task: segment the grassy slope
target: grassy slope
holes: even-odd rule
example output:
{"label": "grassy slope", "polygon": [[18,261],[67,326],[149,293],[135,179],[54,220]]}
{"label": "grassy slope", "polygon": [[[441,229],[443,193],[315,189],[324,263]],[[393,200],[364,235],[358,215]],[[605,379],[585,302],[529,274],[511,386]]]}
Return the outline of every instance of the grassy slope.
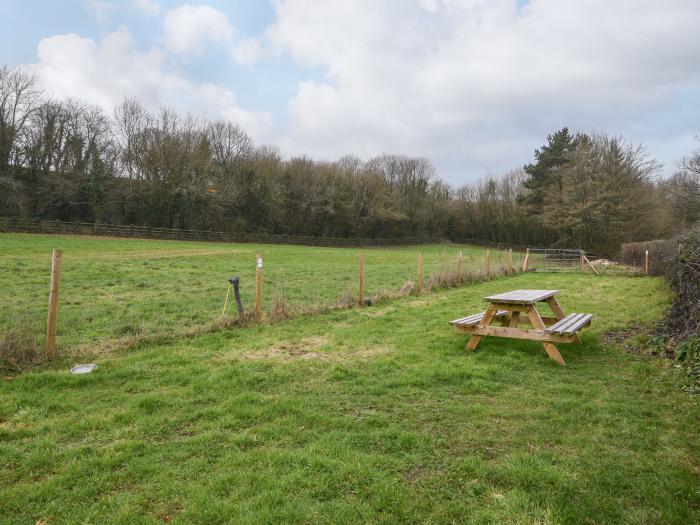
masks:
{"label": "grassy slope", "polygon": [[[358,249],[301,247],[288,245],[264,245],[111,239],[21,234],[0,234],[0,278],[3,300],[0,304],[0,331],[20,318],[30,320],[41,332],[45,320],[52,248],[64,249],[58,343],[66,347],[92,342],[102,343],[107,339],[205,324],[219,317],[230,275],[240,275],[244,306],[251,309],[254,292],[255,257],[258,252],[264,256],[265,306],[267,310],[275,294],[281,294],[292,304],[320,306],[335,303],[346,288],[357,294]],[[448,265],[454,267],[458,251],[465,253],[464,270],[474,266],[482,267],[482,249],[455,245],[431,245],[416,247],[362,249],[366,257],[366,289],[369,296],[384,289],[397,290],[408,280],[415,279],[418,251],[424,253],[425,277]]]}
{"label": "grassy slope", "polygon": [[[410,297],[363,310],[357,309],[197,337],[169,346],[152,345],[100,359],[98,371],[88,376],[71,376],[63,370],[31,373],[0,383],[0,522],[29,524],[41,518],[50,523],[161,523],[269,523],[273,522],[338,523],[691,523],[700,521],[698,418],[697,400],[673,388],[670,371],[599,342],[600,331],[660,317],[667,304],[662,282],[651,278],[538,275],[519,276],[417,298]],[[552,363],[537,343],[485,339],[476,353],[464,353],[465,337],[455,333],[446,321],[482,308],[481,298],[489,293],[518,288],[559,288],[565,310],[595,313],[595,325],[584,333],[583,346],[560,345],[567,369]]]}

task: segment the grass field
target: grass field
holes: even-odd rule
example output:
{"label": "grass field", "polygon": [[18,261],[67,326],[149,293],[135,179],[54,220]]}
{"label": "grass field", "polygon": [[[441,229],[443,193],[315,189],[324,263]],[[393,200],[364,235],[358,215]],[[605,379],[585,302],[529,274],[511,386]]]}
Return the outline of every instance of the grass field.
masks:
{"label": "grass field", "polygon": [[[98,357],[98,369],[88,376],[72,376],[63,369],[35,371],[0,382],[0,523],[37,523],[394,523],[687,524],[700,522],[700,453],[698,399],[675,388],[675,370],[603,343],[603,332],[638,324],[649,325],[662,316],[669,303],[662,280],[611,276],[529,274],[431,294],[388,301],[367,309],[343,310],[183,339],[173,344],[143,344],[133,350]],[[558,288],[564,309],[594,313],[594,325],[583,333],[583,345],[559,345],[569,366],[563,369],[548,359],[538,343],[486,338],[475,353],[464,352],[466,337],[455,333],[446,321],[482,309],[484,295],[515,288]],[[149,261],[161,268],[169,265],[167,258]],[[220,280],[230,272],[222,263]],[[246,262],[257,247],[247,247]],[[128,260],[124,251],[116,267]],[[109,258],[100,267],[112,268]]]}
{"label": "grass field", "polygon": [[[256,254],[262,254],[264,263],[264,310],[269,311],[272,303],[280,300],[294,308],[317,310],[336,304],[341,296],[358,293],[358,249],[301,247],[288,245],[266,245],[111,239],[23,234],[0,234],[0,278],[3,300],[0,304],[0,332],[20,320],[30,323],[39,333],[45,324],[52,248],[64,250],[62,270],[58,342],[65,348],[80,346],[103,346],[111,340],[147,334],[169,333],[211,323],[220,317],[229,277],[240,275],[243,305],[250,311],[253,306]],[[395,248],[362,248],[366,261],[366,294],[370,296],[388,291],[395,292],[408,281],[416,280],[418,252],[424,253],[424,277],[449,269],[454,270],[458,253],[464,253],[463,270],[483,272],[483,250],[475,247],[446,244]],[[506,264],[504,253],[493,251],[492,258],[493,269]]]}

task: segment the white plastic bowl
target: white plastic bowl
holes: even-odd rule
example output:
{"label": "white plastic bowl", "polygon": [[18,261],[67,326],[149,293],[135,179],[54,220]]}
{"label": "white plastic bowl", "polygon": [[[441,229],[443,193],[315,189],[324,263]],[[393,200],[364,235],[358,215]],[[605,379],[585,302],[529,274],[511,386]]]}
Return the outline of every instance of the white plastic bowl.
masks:
{"label": "white plastic bowl", "polygon": [[94,364],[82,364],[74,366],[69,371],[73,374],[85,374],[90,373],[98,367]]}

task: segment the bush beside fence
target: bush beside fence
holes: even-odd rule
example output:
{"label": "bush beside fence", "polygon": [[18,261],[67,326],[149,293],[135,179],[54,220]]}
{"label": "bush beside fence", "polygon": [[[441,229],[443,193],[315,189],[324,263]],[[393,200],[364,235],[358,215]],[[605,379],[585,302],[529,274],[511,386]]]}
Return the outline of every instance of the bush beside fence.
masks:
{"label": "bush beside fence", "polygon": [[656,240],[640,242],[626,243],[621,246],[619,258],[620,262],[630,266],[641,268],[645,268],[646,261],[648,261],[648,273],[652,275],[661,276],[665,276],[678,253],[678,239],[664,239],[662,240]]}

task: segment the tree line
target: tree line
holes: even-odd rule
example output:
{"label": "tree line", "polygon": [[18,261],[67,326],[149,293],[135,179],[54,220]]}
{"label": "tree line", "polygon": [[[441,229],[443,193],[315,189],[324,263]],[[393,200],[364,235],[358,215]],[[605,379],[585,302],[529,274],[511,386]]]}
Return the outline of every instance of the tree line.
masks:
{"label": "tree line", "polygon": [[76,100],[53,100],[40,91],[34,78],[21,70],[0,67],[0,211],[6,216],[130,225],[239,232],[359,238],[440,236],[517,244],[578,247],[612,255],[622,242],[645,240],[675,234],[700,221],[700,151],[680,161],[677,173],[668,179],[658,179],[661,166],[641,147],[614,136],[571,133],[565,128],[550,135],[529,164],[504,175],[455,188],[439,179],[432,163],[426,158],[384,154],[368,160],[349,155],[334,161],[320,161],[304,156],[285,159],[275,147],[256,145],[238,124],[226,121],[208,121],[164,109],[152,113],[134,99],[126,99],[110,114]]}

